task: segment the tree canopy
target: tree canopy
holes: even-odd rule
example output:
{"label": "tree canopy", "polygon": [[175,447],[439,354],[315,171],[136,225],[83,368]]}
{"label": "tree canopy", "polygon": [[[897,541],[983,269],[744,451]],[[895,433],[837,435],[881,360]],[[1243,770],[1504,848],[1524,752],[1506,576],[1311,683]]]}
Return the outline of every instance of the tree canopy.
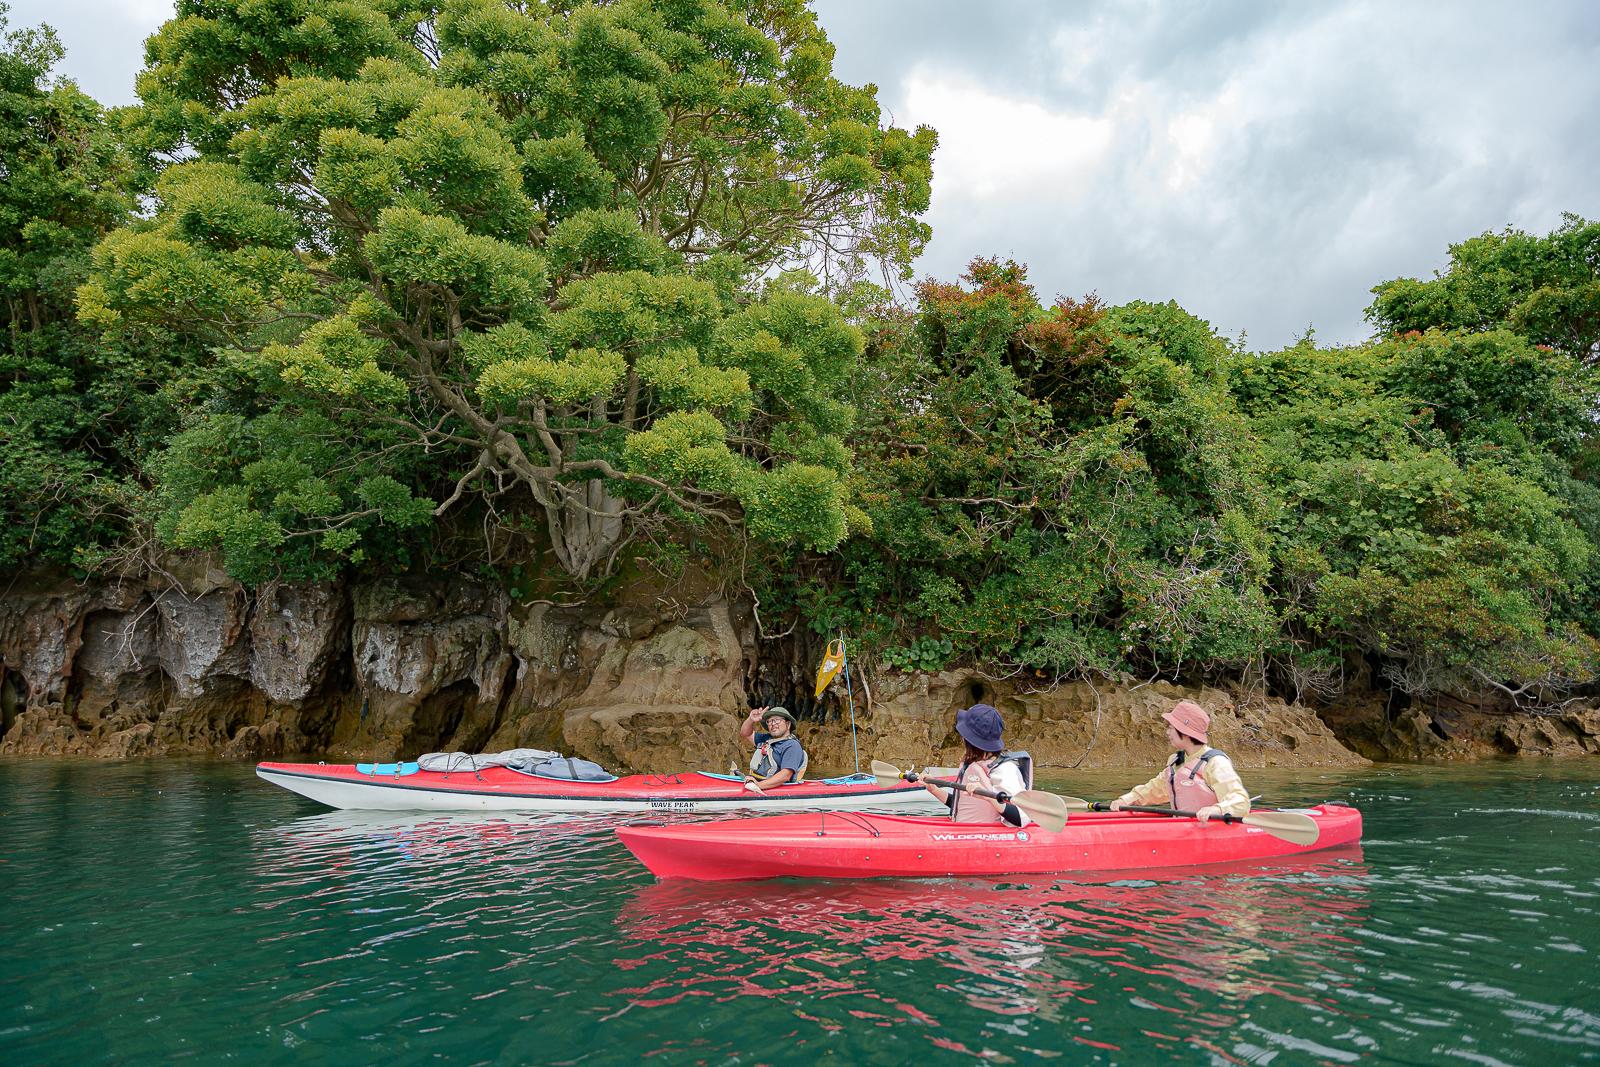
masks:
{"label": "tree canopy", "polygon": [[1490,232],[1451,246],[1448,268],[1431,280],[1395,279],[1376,286],[1367,318],[1382,331],[1391,334],[1432,328],[1472,330],[1509,329],[1530,340],[1592,363],[1600,361],[1600,225],[1567,213],[1560,228],[1542,238],[1509,228],[1499,233]]}
{"label": "tree canopy", "polygon": [[840,542],[848,526],[845,385],[862,343],[826,295],[876,267],[901,276],[925,243],[933,133],[883,125],[872,88],[852,88],[831,77],[832,47],[800,0],[527,5],[458,0],[427,7],[377,0],[184,3],[150,43],[136,137],[156,179],[153,216],[102,241],[78,300],[82,319],[113,336],[165,329],[213,347],[228,368],[227,397],[174,441],[163,479],[164,532],[182,546],[217,546],[253,577],[292,540],[305,566],[360,555],[379,528],[419,526],[469,500],[499,529],[538,514],[555,560],[577,580],[607,571],[623,545],[671,520],[712,522],[824,551]]}

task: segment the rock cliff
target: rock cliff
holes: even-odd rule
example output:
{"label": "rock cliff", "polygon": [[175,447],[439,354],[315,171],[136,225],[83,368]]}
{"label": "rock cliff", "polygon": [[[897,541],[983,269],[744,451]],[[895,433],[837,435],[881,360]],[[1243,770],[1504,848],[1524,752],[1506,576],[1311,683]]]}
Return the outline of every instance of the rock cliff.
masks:
{"label": "rock cliff", "polygon": [[[501,590],[449,576],[355,584],[237,586],[203,559],[190,559],[146,577],[88,586],[46,578],[16,579],[0,602],[0,755],[125,756],[199,753],[254,759],[291,755],[392,760],[430,750],[544,747],[582,755],[619,772],[743,765],[749,753],[737,740],[738,720],[752,704],[787,700],[799,708],[814,773],[846,772],[855,760],[842,690],[816,705],[804,697],[807,673],[766,656],[747,606],[704,588],[635,586],[608,605],[517,603]],[[1198,700],[1214,714],[1213,741],[1243,766],[1355,766],[1370,757],[1456,758],[1518,752],[1569,756],[1600,751],[1600,711],[1576,708],[1557,716],[1456,716],[1450,729],[1416,708],[1393,720],[1379,707],[1342,706],[1323,718],[1303,706],[1159,684],[1117,688],[1079,682],[1041,689],[968,671],[906,673],[858,669],[856,711],[860,756],[907,763],[954,762],[960,749],[953,727],[955,710],[982,699],[1004,712],[1009,745],[1031,750],[1041,768],[1146,767],[1165,756],[1160,715],[1182,696]]]}

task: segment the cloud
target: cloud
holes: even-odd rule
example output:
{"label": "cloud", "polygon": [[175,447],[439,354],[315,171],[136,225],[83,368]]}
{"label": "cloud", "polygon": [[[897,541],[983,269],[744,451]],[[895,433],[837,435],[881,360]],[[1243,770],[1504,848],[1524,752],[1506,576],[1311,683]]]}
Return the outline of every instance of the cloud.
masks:
{"label": "cloud", "polygon": [[55,28],[68,53],[58,73],[77,82],[84,91],[106,105],[124,105],[136,102],[132,83],[143,62],[143,41],[174,13],[174,0],[9,0],[11,26],[18,27],[46,23]]}
{"label": "cloud", "polygon": [[1066,187],[1087,187],[1102,164],[1113,134],[1109,117],[1052,112],[1037,102],[1000,96],[960,74],[920,66],[909,74],[904,84],[905,120],[909,125],[933,124],[940,132],[936,174],[941,187],[963,198],[989,199],[1014,197],[1043,183]]}
{"label": "cloud", "polygon": [[[1020,259],[1045,297],[1096,290],[1111,301],[1175,299],[1231,337],[1247,332],[1253,348],[1286,345],[1312,324],[1324,342],[1356,342],[1369,332],[1361,317],[1373,285],[1392,276],[1426,274],[1443,263],[1449,243],[1510,224],[1540,233],[1558,224],[1561,210],[1600,216],[1593,176],[1600,152],[1591,130],[1600,78],[1592,57],[1600,37],[1600,7],[1568,2],[1513,9],[1497,4],[1346,3],[1337,5],[1088,5],[1038,18],[1039,6],[1014,24],[990,14],[912,16],[907,5],[881,2],[847,15],[825,1],[822,20],[839,46],[839,75],[881,64],[898,75],[881,81],[880,97],[897,122],[926,122],[941,132],[930,221],[936,235],[918,269],[951,278],[976,254],[1001,254]],[[904,18],[916,60],[897,59],[900,41],[885,28]]]}

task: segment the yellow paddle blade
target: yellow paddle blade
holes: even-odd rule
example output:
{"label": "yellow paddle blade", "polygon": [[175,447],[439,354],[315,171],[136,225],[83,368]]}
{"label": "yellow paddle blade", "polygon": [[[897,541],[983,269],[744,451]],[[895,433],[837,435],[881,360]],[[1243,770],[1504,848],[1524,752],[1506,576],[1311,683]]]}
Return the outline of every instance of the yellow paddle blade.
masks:
{"label": "yellow paddle blade", "polygon": [[1256,827],[1281,839],[1298,845],[1307,846],[1315,844],[1320,836],[1320,829],[1313,818],[1302,814],[1283,812],[1261,812],[1247,814],[1240,819],[1245,825]]}

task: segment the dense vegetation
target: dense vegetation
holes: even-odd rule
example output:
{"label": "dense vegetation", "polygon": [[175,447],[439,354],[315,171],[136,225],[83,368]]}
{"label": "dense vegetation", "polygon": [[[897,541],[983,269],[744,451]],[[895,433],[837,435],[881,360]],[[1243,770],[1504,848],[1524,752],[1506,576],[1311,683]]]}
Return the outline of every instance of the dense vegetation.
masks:
{"label": "dense vegetation", "polygon": [[186,0],[148,45],[139,106],[109,114],[50,72],[62,53],[48,30],[6,32],[0,51],[0,375],[0,567],[96,571],[152,550],[212,550],[246,583],[453,568],[604,600],[616,576],[716,554],[732,587],[758,598],[766,627],[846,628],[891,666],[931,669],[960,661],[1047,679],[1086,674],[1248,679],[1290,696],[1330,695],[1356,677],[1409,692],[1499,690],[1542,702],[1592,682],[1600,665],[1600,226],[1571,216],[1554,234],[1489,233],[1460,244],[1438,277],[1377,285],[1368,345],[1244,352],[1176,305],[1039,299],[1020,264],[978,258],[957,282],[921,282],[908,305],[874,283],[905,279],[925,240],[935,134],[884,124],[873,92],[834,79],[831,47],[802,0],[634,0],[508,5],[496,0]]}

